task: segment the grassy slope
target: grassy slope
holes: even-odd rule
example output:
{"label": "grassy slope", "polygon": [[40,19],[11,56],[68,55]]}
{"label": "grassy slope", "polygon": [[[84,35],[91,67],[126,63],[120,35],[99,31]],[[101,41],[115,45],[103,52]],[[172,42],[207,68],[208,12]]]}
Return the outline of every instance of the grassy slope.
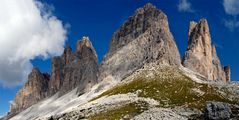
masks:
{"label": "grassy slope", "polygon": [[[118,94],[122,94],[132,92],[139,91],[139,97],[148,97],[156,100],[160,102],[160,107],[168,107],[183,106],[191,108],[198,108],[202,111],[207,101],[217,101],[231,103],[239,103],[238,101],[229,99],[230,98],[226,96],[219,93],[219,88],[207,84],[203,84],[197,83],[181,73],[180,71],[169,67],[162,68],[158,68],[155,70],[143,70],[133,77],[128,77],[129,82],[119,85],[105,92],[92,100],[95,100],[103,96],[108,96]],[[125,106],[108,111],[103,114],[112,114],[108,116],[112,118],[108,118],[104,115],[96,115],[91,118],[99,116],[105,117],[101,119],[114,119],[116,119],[120,116],[127,114],[121,111],[128,111],[132,113],[138,113],[137,105],[132,105],[135,107],[128,107],[130,106]],[[227,92],[225,88],[223,93]],[[229,94],[231,93],[226,93]]]}
{"label": "grassy slope", "polygon": [[89,119],[92,120],[118,120],[122,118],[127,119],[131,118],[131,117],[139,114],[146,110],[147,110],[147,105],[148,107],[147,103],[139,102],[135,103],[131,103],[120,107],[112,110],[101,113],[90,117]]}

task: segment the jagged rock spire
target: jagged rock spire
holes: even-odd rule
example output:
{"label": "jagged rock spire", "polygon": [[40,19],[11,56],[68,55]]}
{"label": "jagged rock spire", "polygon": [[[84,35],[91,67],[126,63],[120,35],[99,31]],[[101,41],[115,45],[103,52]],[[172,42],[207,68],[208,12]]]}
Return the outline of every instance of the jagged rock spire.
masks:
{"label": "jagged rock spire", "polygon": [[228,66],[225,66],[224,69],[226,77],[226,81],[230,81],[231,79],[231,72],[229,64]]}
{"label": "jagged rock spire", "polygon": [[64,64],[69,64],[74,58],[72,50],[73,49],[69,46],[68,45],[65,49],[63,54],[62,57],[64,61]]}
{"label": "jagged rock spire", "polygon": [[[79,57],[84,56],[84,58],[88,57],[96,57],[91,59],[95,59],[99,60],[98,59],[95,49],[92,44],[89,38],[90,37],[83,36],[82,39],[78,40],[77,43],[77,47],[76,45],[77,50],[76,53]],[[90,56],[89,55],[89,54],[93,54]],[[90,52],[92,53],[89,53]]]}
{"label": "jagged rock spire", "polygon": [[62,85],[63,81],[63,69],[65,65],[66,61],[65,63],[63,58],[62,60],[62,57],[56,56],[58,57],[54,57],[52,60],[52,71],[51,78],[49,82],[49,96],[54,94],[59,91]]}
{"label": "jagged rock spire", "polygon": [[217,55],[216,48],[213,44],[212,46],[210,31],[209,33],[209,28],[208,23],[206,19],[201,19],[198,23],[193,21],[194,22],[190,22],[188,37],[188,47],[186,51],[182,62],[183,66],[184,66],[193,70],[194,71],[198,72],[203,75],[210,80],[219,80],[226,81],[226,78],[224,70]]}
{"label": "jagged rock spire", "polygon": [[73,53],[71,47],[67,46],[61,56],[54,57],[52,60],[52,75],[41,73],[38,68],[33,68],[31,73],[29,74],[27,82],[17,94],[11,106],[11,115],[18,113],[45,98],[53,95],[58,92],[60,96],[78,87],[78,93],[82,93],[97,83],[98,67],[98,61],[96,53],[94,48],[91,42],[88,37],[84,37],[77,42],[77,49],[76,53]]}
{"label": "jagged rock spire", "polygon": [[48,87],[48,83],[50,78],[50,75],[46,73],[41,73],[38,68],[33,68],[31,73],[28,76],[28,80],[25,84],[16,95],[16,96],[13,101],[11,105],[11,111],[10,109],[11,114],[15,114],[22,111],[24,109],[25,109],[38,102],[47,96]]}
{"label": "jagged rock spire", "polygon": [[85,46],[89,48],[94,49],[92,44],[90,40],[89,41],[89,37],[83,36],[82,39],[78,40],[77,43],[77,52],[81,52],[83,46]]}
{"label": "jagged rock spire", "polygon": [[71,48],[70,47],[66,47],[62,56],[53,58],[52,67],[52,73],[51,80],[49,86],[51,93],[50,92],[51,95],[59,91],[59,95],[62,95],[77,87],[78,87],[78,92],[83,92],[87,89],[93,85],[97,83],[98,65],[98,59],[94,48],[91,42],[88,37],[83,37],[83,38],[77,41],[76,48],[76,53],[73,53]]}

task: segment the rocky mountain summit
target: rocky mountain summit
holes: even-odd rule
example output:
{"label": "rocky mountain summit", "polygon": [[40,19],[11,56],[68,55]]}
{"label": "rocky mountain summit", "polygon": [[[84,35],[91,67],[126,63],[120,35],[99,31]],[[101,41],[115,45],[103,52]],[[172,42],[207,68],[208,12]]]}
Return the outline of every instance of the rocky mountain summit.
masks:
{"label": "rocky mountain summit", "polygon": [[11,106],[10,110],[12,114],[14,114],[20,112],[24,109],[25,109],[34,104],[38,102],[47,96],[48,86],[47,88],[50,79],[50,75],[46,73],[42,73],[36,68],[34,68],[30,74],[28,76],[28,80],[22,88],[16,95],[16,96],[11,105]]}
{"label": "rocky mountain summit", "polygon": [[226,81],[230,81],[230,67],[225,67],[226,72],[224,70],[217,55],[216,48],[213,44],[212,46],[210,31],[209,33],[209,28],[208,23],[206,19],[201,19],[198,23],[196,22],[190,22],[188,37],[188,46],[187,51],[186,51],[182,62],[183,66],[184,66],[190,69],[203,75],[208,79],[211,80]]}
{"label": "rocky mountain summit", "polygon": [[100,68],[100,80],[107,78],[114,80],[119,81],[126,77],[137,69],[141,68],[144,64],[152,62],[156,62],[162,64],[168,64],[174,66],[179,66],[181,61],[178,49],[176,45],[173,37],[170,31],[167,17],[162,11],[157,9],[156,7],[151,4],[146,4],[145,6],[136,10],[133,16],[129,17],[126,21],[113,35],[110,45],[109,51],[105,57]]}
{"label": "rocky mountain summit", "polygon": [[[27,82],[17,94],[11,106],[11,110],[9,114],[5,119],[20,120],[30,119],[45,120],[60,120],[88,119],[92,120],[111,119],[130,119],[134,120],[153,119],[201,119],[205,118],[210,119],[238,118],[239,108],[237,104],[239,104],[239,84],[230,84],[230,66],[222,66],[216,52],[216,48],[212,44],[207,20],[203,19],[198,22],[190,22],[189,31],[188,47],[182,61],[173,36],[170,31],[167,16],[160,10],[151,4],[146,4],[145,6],[136,10],[133,15],[129,17],[121,27],[113,34],[108,52],[104,58],[101,65],[98,64],[98,60],[96,52],[91,42],[88,37],[84,37],[77,42],[75,53],[69,46],[65,48],[63,55],[52,58],[52,71],[51,75],[41,73],[38,69],[34,68],[28,78]],[[216,113],[221,116],[215,116]]]}
{"label": "rocky mountain summit", "polygon": [[77,41],[77,47],[76,53],[73,53],[71,48],[69,47],[66,48],[62,56],[53,58],[52,67],[52,73],[51,80],[49,85],[50,91],[50,95],[52,95],[57,92],[61,95],[62,95],[72,90],[77,87],[78,87],[78,92],[79,94],[90,88],[92,86],[97,83],[98,65],[98,60],[94,47],[93,47],[91,42],[88,37],[83,37],[82,40]]}
{"label": "rocky mountain summit", "polygon": [[75,54],[70,47],[66,47],[62,56],[58,56],[53,58],[52,63],[52,72],[51,76],[46,73],[42,73],[35,67],[29,75],[27,83],[20,89],[12,103],[10,113],[13,115],[20,112],[25,109],[38,102],[57,93],[59,97],[74,89],[78,88],[77,94],[82,94],[93,86],[97,83],[98,65],[98,59],[94,48],[91,42],[88,37],[84,37],[77,42],[77,50]]}

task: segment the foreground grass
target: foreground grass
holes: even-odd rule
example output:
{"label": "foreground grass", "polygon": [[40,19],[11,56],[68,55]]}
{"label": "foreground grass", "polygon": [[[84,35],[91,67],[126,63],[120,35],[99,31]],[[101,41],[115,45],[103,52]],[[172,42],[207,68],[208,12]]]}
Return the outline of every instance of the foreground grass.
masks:
{"label": "foreground grass", "polygon": [[[178,71],[170,68],[163,68],[165,69],[161,69],[154,71],[144,71],[132,79],[131,82],[125,83],[117,86],[103,93],[97,97],[92,100],[92,101],[104,96],[108,96],[117,94],[121,94],[132,93],[138,91],[138,96],[141,97],[151,98],[156,100],[160,102],[160,106],[158,107],[168,107],[183,106],[191,108],[196,108],[200,110],[203,110],[205,105],[207,101],[213,101],[224,102],[234,104],[238,103],[238,101],[232,100],[230,99],[226,96],[221,95],[218,88],[214,86],[206,84],[203,84],[197,83],[189,78]],[[152,77],[147,77],[148,74],[153,74]],[[224,91],[222,92],[226,92],[228,91]],[[229,94],[231,93],[226,93]]]}
{"label": "foreground grass", "polygon": [[141,102],[139,103],[131,103],[120,107],[115,109],[106,111],[102,113],[94,115],[88,118],[90,120],[118,120],[122,118],[124,118],[124,120],[127,120],[131,118],[131,117],[139,114],[146,110],[147,110],[147,103]]}

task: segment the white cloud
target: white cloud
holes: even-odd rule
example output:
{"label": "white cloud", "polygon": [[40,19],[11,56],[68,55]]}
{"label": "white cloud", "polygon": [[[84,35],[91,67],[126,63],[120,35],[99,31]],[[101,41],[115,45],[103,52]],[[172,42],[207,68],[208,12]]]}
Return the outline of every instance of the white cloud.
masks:
{"label": "white cloud", "polygon": [[238,15],[239,13],[239,0],[224,0],[223,4],[225,12],[230,15]]}
{"label": "white cloud", "polygon": [[38,56],[40,56],[44,58],[48,58],[50,56],[58,55],[62,53],[66,38],[66,34],[67,32],[63,26],[62,22],[52,15],[51,10],[45,5],[38,1],[34,0],[1,0],[0,9],[0,83],[5,86],[11,86],[18,85],[22,83],[26,80],[28,73],[31,71],[32,65],[29,61]]}
{"label": "white cloud", "polygon": [[182,12],[193,12],[193,10],[191,6],[191,3],[187,0],[179,0],[179,2],[178,6],[177,6],[179,11]]}
{"label": "white cloud", "polygon": [[237,16],[239,13],[239,0],[224,0],[223,3],[224,9],[226,14],[227,14],[231,17],[233,18],[225,20],[224,21],[225,27],[227,27],[230,31],[234,31],[235,29],[239,28],[239,21],[237,20]]}
{"label": "white cloud", "polygon": [[231,31],[233,31],[239,27],[239,21],[235,20],[225,20],[224,22],[226,27]]}

